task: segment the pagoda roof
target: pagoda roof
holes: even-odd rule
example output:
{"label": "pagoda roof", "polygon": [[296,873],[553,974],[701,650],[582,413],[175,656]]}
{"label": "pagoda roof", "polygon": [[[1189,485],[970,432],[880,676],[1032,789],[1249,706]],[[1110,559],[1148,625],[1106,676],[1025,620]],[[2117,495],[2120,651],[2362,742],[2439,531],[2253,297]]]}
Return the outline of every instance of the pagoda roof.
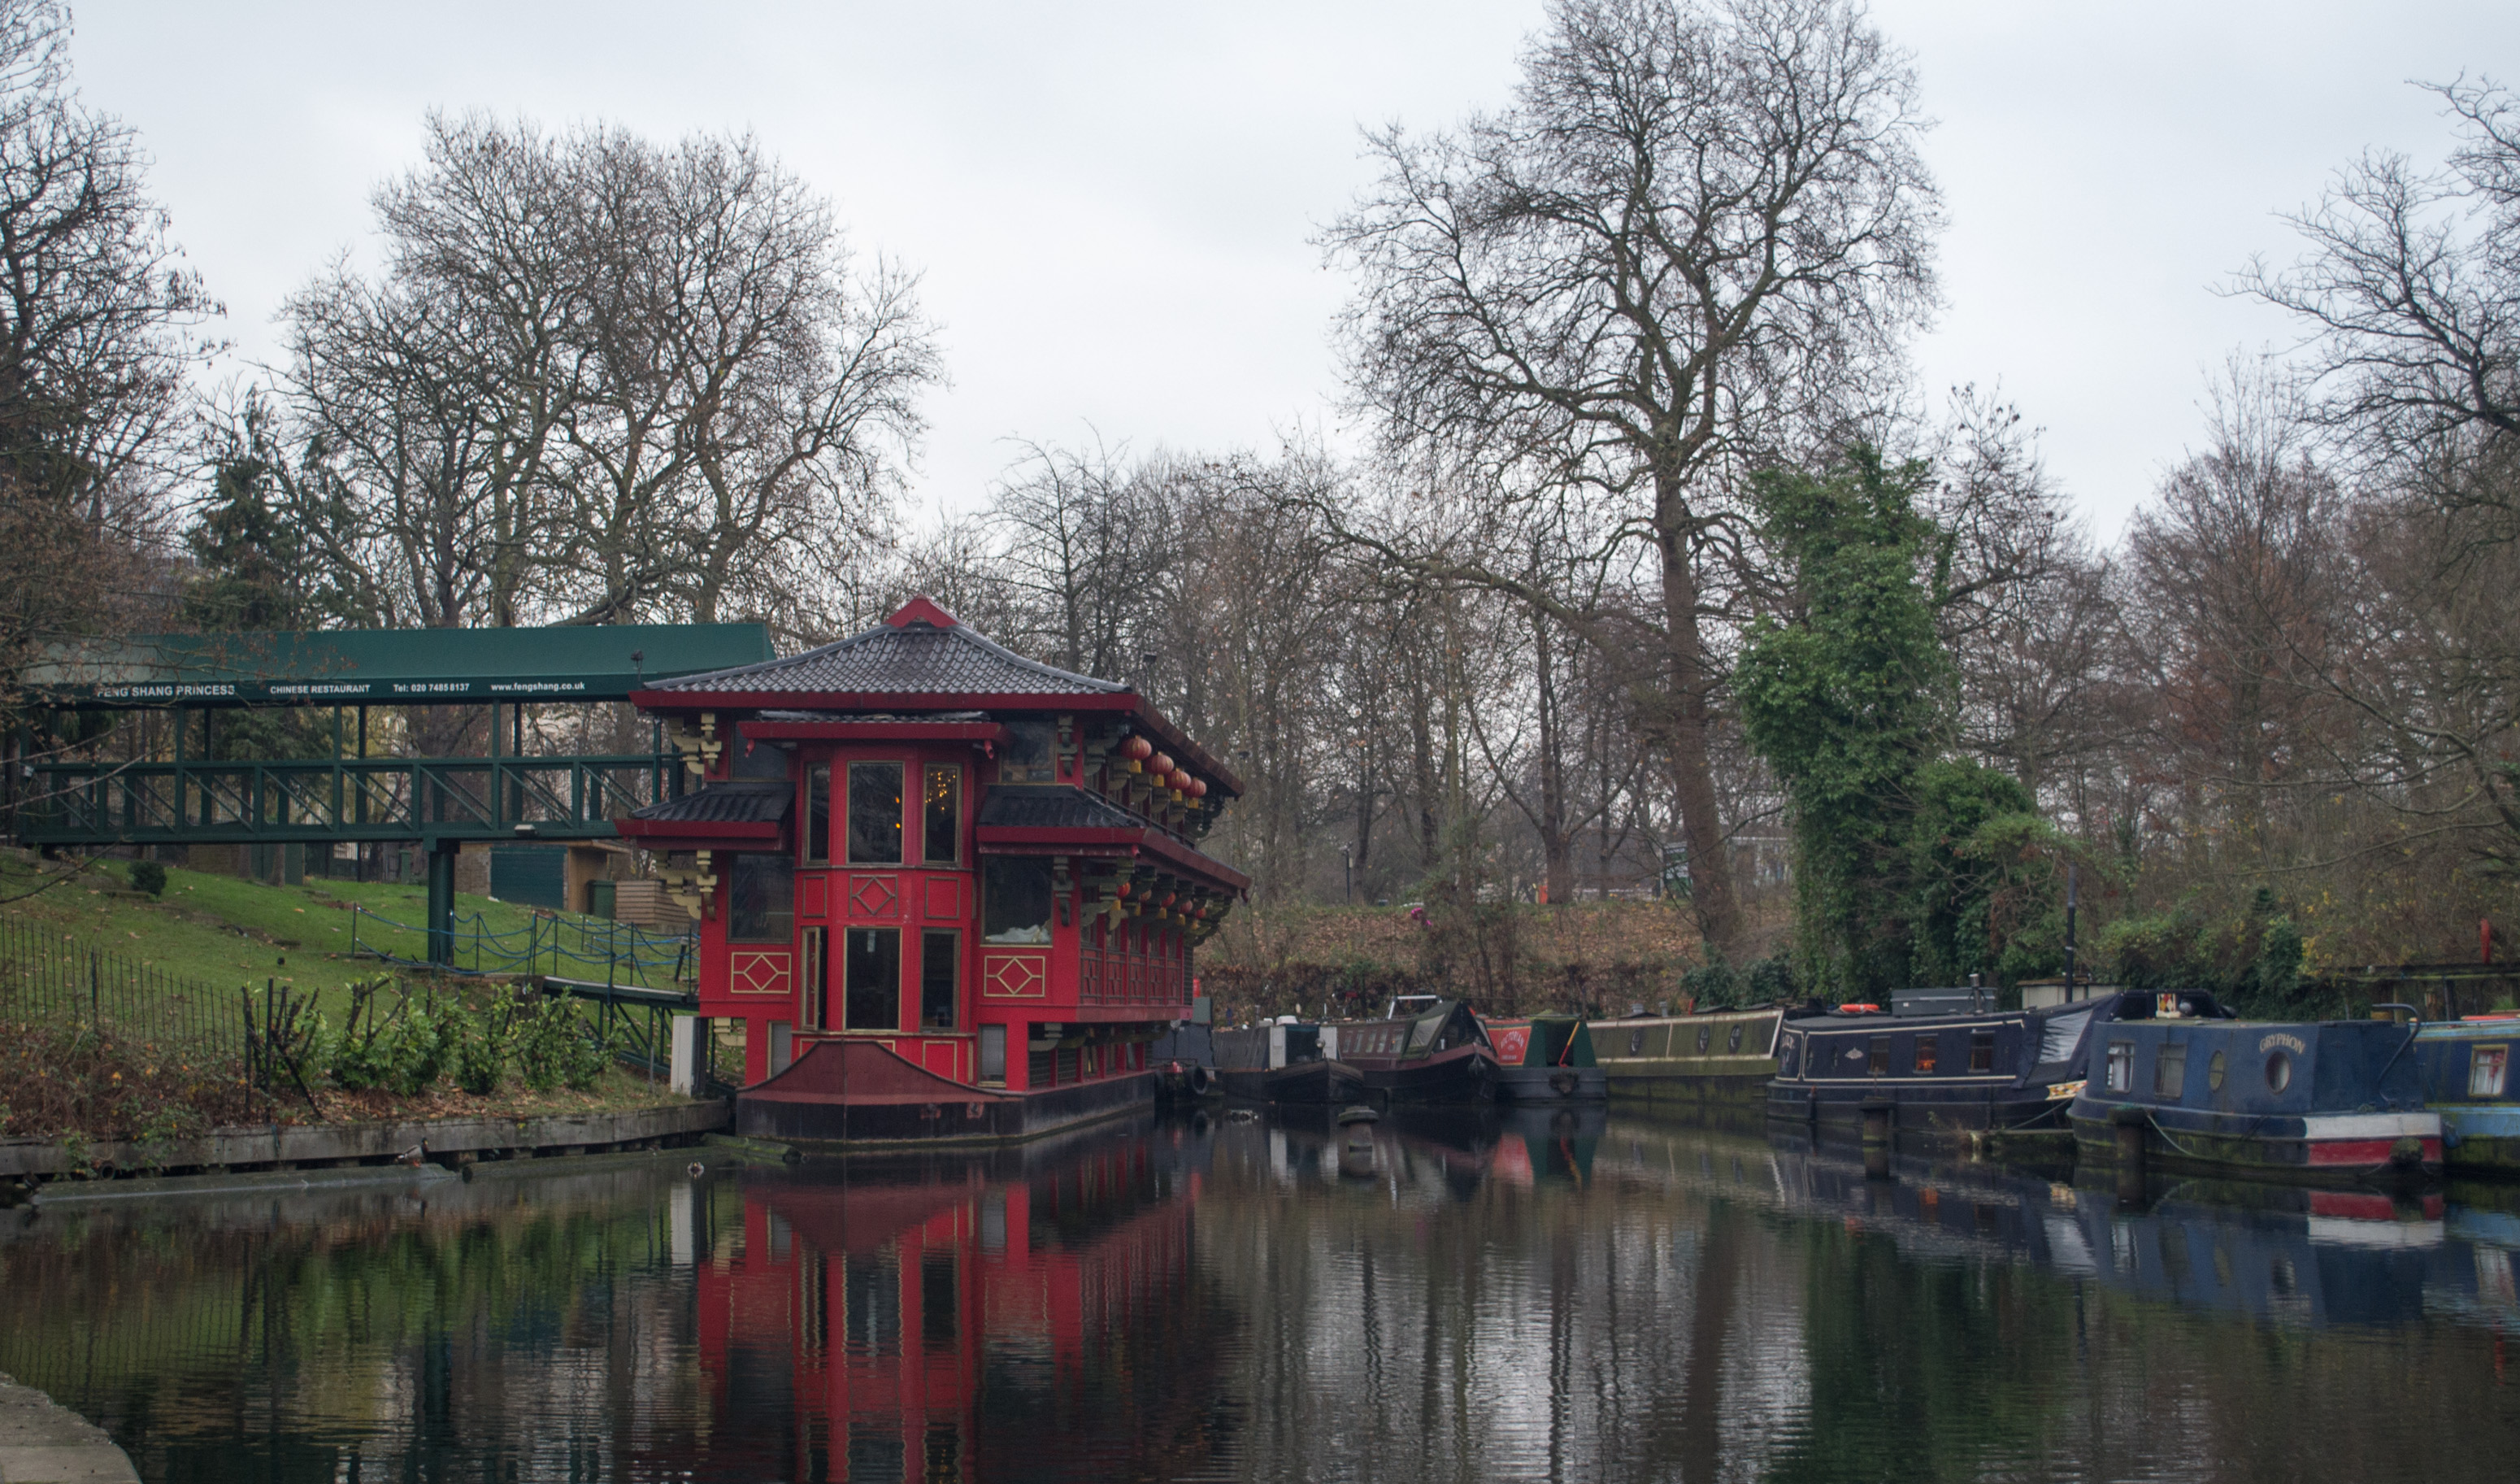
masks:
{"label": "pagoda roof", "polygon": [[794,784],[784,780],[728,780],[711,783],[692,792],[654,802],[633,812],[618,824],[623,834],[651,841],[726,838],[750,841],[777,838],[794,800]]}
{"label": "pagoda roof", "polygon": [[1116,714],[1126,717],[1230,798],[1244,791],[1239,778],[1156,710],[1147,697],[1128,684],[1083,675],[1024,657],[978,633],[925,597],[916,597],[875,628],[791,656],[674,677],[633,694],[629,698],[644,709],[751,711],[779,725],[922,713],[931,722],[949,713],[1059,712]]}
{"label": "pagoda roof", "polygon": [[1129,685],[1078,674],[1021,656],[971,629],[922,598],[874,628],[825,646],[783,658],[677,677],[648,688],[661,697],[679,693],[739,694],[785,697],[832,695],[952,697],[1106,696],[1131,693]]}

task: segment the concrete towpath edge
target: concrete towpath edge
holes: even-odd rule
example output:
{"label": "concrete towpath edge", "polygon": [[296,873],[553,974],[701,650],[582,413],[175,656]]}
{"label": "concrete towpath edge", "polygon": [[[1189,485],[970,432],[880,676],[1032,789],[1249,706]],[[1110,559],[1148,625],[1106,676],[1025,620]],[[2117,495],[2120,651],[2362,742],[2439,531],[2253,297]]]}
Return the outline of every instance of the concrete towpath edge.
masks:
{"label": "concrete towpath edge", "polygon": [[0,1373],[0,1484],[138,1484],[138,1475],[128,1456],[101,1429],[77,1414],[60,1406],[47,1394]]}

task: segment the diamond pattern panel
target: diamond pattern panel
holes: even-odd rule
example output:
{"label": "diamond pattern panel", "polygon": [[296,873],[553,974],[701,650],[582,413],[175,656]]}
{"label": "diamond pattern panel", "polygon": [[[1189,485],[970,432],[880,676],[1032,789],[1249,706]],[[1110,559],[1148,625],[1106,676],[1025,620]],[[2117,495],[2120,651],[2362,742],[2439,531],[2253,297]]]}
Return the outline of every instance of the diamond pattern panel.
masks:
{"label": "diamond pattern panel", "polygon": [[897,878],[890,876],[858,876],[851,878],[850,905],[853,917],[890,920],[898,916],[900,898]]}
{"label": "diamond pattern panel", "polygon": [[986,998],[1001,999],[1043,998],[1047,991],[1046,957],[1036,954],[1000,954],[987,957],[983,970],[982,993]]}
{"label": "diamond pattern panel", "polygon": [[739,949],[732,952],[730,969],[730,992],[739,995],[787,995],[790,989],[791,956],[787,950],[767,951]]}

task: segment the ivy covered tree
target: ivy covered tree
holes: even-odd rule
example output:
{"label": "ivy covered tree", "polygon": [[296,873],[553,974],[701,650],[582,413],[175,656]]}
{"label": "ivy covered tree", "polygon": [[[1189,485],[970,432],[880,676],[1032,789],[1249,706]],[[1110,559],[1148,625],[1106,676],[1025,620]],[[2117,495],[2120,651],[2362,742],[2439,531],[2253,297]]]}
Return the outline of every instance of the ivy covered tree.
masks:
{"label": "ivy covered tree", "polygon": [[1935,625],[1949,564],[1950,541],[1917,507],[1930,473],[1923,462],[1890,463],[1873,447],[1855,445],[1827,472],[1767,471],[1754,480],[1755,509],[1785,592],[1780,614],[1753,625],[1735,681],[1749,741],[1786,789],[1796,855],[1796,956],[1803,979],[1817,992],[1869,998],[1916,982],[1955,982],[1969,972],[2005,972],[2007,940],[2045,916],[2057,841],[2023,786],[2009,776],[1950,755],[1958,702],[1957,672]]}

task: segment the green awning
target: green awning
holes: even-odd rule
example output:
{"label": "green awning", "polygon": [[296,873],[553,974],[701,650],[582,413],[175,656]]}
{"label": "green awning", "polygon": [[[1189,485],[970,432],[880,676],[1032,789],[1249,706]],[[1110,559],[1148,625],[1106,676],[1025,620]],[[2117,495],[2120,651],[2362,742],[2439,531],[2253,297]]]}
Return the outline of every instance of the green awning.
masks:
{"label": "green awning", "polygon": [[182,706],[427,704],[619,699],[663,678],[762,662],[776,657],[766,624],[732,624],[236,633],[135,636],[125,640],[58,645],[24,672],[23,684],[39,699],[73,708]]}

